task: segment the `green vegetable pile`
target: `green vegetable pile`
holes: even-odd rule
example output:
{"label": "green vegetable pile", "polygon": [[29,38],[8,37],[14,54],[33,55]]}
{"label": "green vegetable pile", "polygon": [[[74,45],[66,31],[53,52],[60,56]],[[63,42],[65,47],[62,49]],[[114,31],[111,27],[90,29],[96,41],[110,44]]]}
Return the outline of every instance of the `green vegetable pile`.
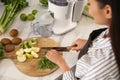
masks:
{"label": "green vegetable pile", "polygon": [[42,59],[38,61],[39,68],[42,69],[52,69],[56,67],[56,64],[55,64],[47,59],[48,58],[44,57]]}
{"label": "green vegetable pile", "polygon": [[42,5],[46,7],[48,7],[48,0],[39,0]]}
{"label": "green vegetable pile", "polygon": [[4,54],[3,50],[4,51],[2,43],[0,41],[0,59],[3,58],[3,52]]}
{"label": "green vegetable pile", "polygon": [[0,19],[0,35],[6,31],[9,27],[10,25],[13,21],[18,12],[24,8],[28,6],[28,2],[25,0],[1,0],[4,4],[5,5],[5,9]]}
{"label": "green vegetable pile", "polygon": [[43,56],[45,57],[42,57],[42,59],[38,61],[38,65],[40,69],[52,69],[56,67],[56,64],[55,64],[46,58],[45,56],[47,52],[46,50],[44,53],[43,51]]}

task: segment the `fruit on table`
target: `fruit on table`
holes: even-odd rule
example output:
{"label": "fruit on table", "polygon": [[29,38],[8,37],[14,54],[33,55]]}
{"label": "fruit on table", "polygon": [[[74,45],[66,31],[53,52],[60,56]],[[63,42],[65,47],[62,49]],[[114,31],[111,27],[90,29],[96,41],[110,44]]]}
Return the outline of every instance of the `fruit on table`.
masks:
{"label": "fruit on table", "polygon": [[35,15],[31,14],[28,14],[27,19],[31,21],[35,19]]}
{"label": "fruit on table", "polygon": [[26,21],[27,19],[27,15],[24,13],[23,12],[20,16],[20,18],[22,21]]}
{"label": "fruit on table", "polygon": [[19,36],[18,35],[18,30],[16,29],[12,29],[9,33],[10,36],[13,37]]}
{"label": "fruit on table", "polygon": [[12,40],[11,40],[8,38],[2,38],[1,41],[0,41],[3,46],[4,53],[5,52],[10,52],[14,50],[15,50],[15,46],[22,42],[22,39],[18,37],[16,37],[18,34],[18,30],[16,29],[12,29],[9,33],[9,34],[12,38]]}
{"label": "fruit on table", "polygon": [[34,15],[38,12],[35,8],[33,11],[32,11],[33,16]]}
{"label": "fruit on table", "polygon": [[10,52],[15,50],[15,46],[12,44],[9,44],[5,45],[5,50],[6,52]]}
{"label": "fruit on table", "polygon": [[22,41],[22,39],[18,37],[16,37],[11,40],[14,45],[17,45],[21,43]]}
{"label": "fruit on table", "polygon": [[39,10],[35,9],[34,10],[33,9],[31,13],[27,15],[24,13],[21,14],[20,17],[21,20],[24,21],[28,20],[31,21],[35,19],[35,16],[38,11]]}
{"label": "fruit on table", "polygon": [[2,38],[1,43],[4,45],[10,44],[11,42],[11,40],[7,38]]}

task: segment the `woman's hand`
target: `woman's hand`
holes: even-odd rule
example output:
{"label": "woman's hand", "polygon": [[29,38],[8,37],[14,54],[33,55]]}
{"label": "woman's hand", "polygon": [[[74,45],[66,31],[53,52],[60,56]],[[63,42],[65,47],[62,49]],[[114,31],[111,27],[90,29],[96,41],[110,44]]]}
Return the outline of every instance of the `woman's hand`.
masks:
{"label": "woman's hand", "polygon": [[67,64],[61,54],[59,53],[55,50],[51,50],[47,52],[46,57],[51,61],[59,66],[62,72],[63,73],[69,70],[69,68]]}
{"label": "woman's hand", "polygon": [[77,50],[75,51],[81,50],[84,46],[86,44],[87,40],[83,39],[78,39],[76,40],[72,43],[72,47],[73,46],[71,50]]}
{"label": "woman's hand", "polygon": [[60,54],[55,50],[51,50],[47,52],[46,56],[49,60],[58,65],[59,63],[59,61],[63,60],[63,58],[61,54]]}

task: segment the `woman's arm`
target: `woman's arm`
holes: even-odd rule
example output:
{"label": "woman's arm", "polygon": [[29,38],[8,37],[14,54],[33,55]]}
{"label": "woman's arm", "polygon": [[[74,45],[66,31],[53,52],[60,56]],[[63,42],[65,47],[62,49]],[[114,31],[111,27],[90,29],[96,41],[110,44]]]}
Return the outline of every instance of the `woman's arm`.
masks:
{"label": "woman's arm", "polygon": [[[67,64],[63,58],[61,54],[60,54],[55,50],[51,50],[47,52],[46,57],[51,61],[59,66],[62,72],[63,73],[70,70]],[[77,45],[71,49],[73,50],[78,50],[82,49],[85,44],[86,44],[87,40],[83,39],[77,39],[77,40],[73,42],[72,46]]]}
{"label": "woman's arm", "polygon": [[[63,74],[63,80],[67,80],[65,79],[69,78],[69,80],[76,80],[73,73],[71,72],[69,67],[64,59],[61,54],[60,54],[55,50],[51,50],[47,52],[46,57],[51,61],[56,64],[60,67],[61,71]],[[87,40],[83,39],[77,39],[77,40],[73,42],[72,46],[77,45],[71,49],[73,50],[77,50],[77,51],[83,48],[84,45],[86,44]],[[67,76],[67,77],[66,78],[66,76]]]}
{"label": "woman's arm", "polygon": [[56,50],[51,50],[47,52],[46,56],[49,60],[58,65],[60,69],[63,74],[63,80],[76,80],[73,73],[72,74],[72,70],[71,72],[70,69],[66,62],[62,56],[63,55],[59,54]]}

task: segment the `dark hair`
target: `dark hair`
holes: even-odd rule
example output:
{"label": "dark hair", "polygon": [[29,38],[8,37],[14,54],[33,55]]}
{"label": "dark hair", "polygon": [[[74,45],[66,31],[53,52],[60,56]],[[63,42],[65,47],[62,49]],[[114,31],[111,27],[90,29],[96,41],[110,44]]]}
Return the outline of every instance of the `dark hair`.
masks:
{"label": "dark hair", "polygon": [[120,72],[120,0],[95,0],[99,3],[100,7],[100,8],[104,8],[106,4],[107,6],[107,4],[110,5],[112,12],[112,17],[110,29],[111,42],[113,51],[114,51],[115,56],[119,69],[119,74]]}

